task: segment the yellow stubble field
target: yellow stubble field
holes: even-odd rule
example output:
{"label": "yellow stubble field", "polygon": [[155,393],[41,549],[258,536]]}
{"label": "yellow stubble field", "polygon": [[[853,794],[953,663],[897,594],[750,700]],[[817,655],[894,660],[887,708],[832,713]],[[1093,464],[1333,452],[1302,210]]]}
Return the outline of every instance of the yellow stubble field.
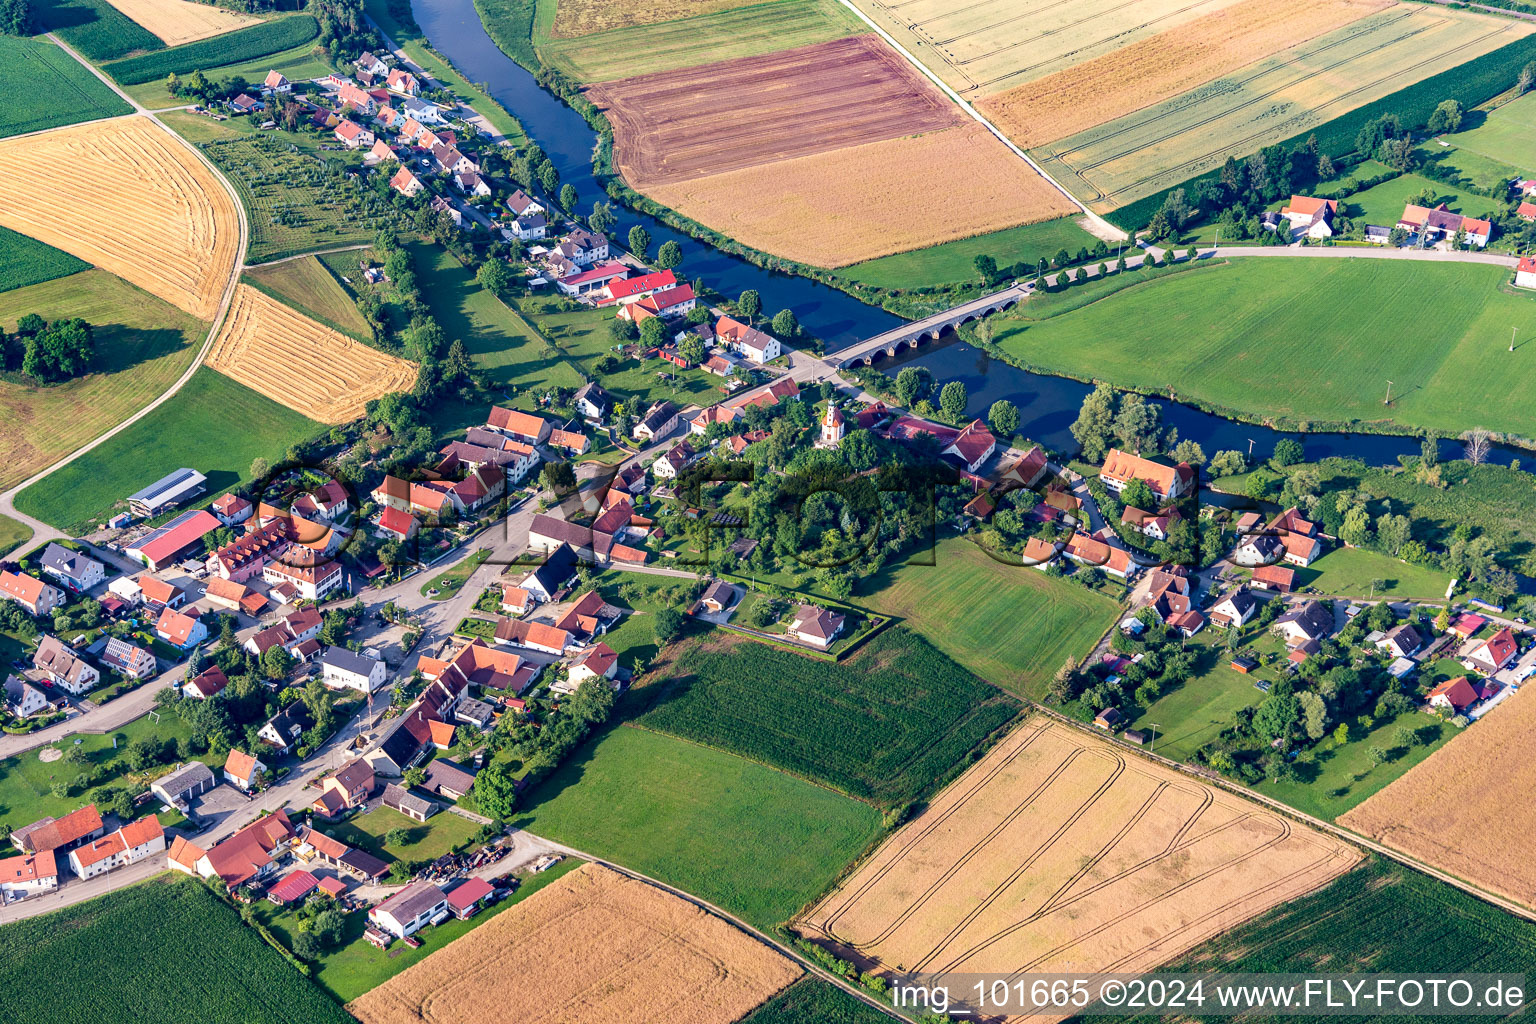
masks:
{"label": "yellow stubble field", "polygon": [[206,361],[209,366],[287,407],[320,422],[343,423],[361,416],[366,402],[389,392],[410,390],[418,372],[414,364],[366,346],[294,310],[250,286],[242,284],[236,290],[234,302]]}
{"label": "yellow stubble field", "polygon": [[801,972],[790,960],[720,919],[665,891],[594,864],[586,864],[360,997],[347,1007],[364,1024],[422,1024],[426,1022],[468,1022],[497,1024],[731,1024],[797,979]]}
{"label": "yellow stubble field", "polygon": [[192,2],[188,0],[107,0],[110,4],[126,16],[171,46],[210,37],[259,22],[261,19],[209,4]]}
{"label": "yellow stubble field", "polygon": [[0,141],[0,225],[30,236],[98,266],[204,320],[215,318],[222,294],[240,254],[238,212],[228,191],[185,145],[148,117],[131,116]]}
{"label": "yellow stubble field", "polygon": [[1237,70],[1270,55],[1394,5],[1397,0],[1300,0],[1282,5],[1269,0],[1243,0],[1176,29],[1163,32],[1000,93],[979,99],[974,106],[1019,146],[1027,148],[1048,143],[1156,103]]}
{"label": "yellow stubble field", "polygon": [[745,244],[815,266],[838,267],[894,253],[1078,212],[1075,206],[979,124],[969,123],[935,132],[858,145],[644,189],[653,199]]}
{"label": "yellow stubble field", "polygon": [[1018,728],[954,783],[796,924],[801,933],[883,970],[962,973],[1135,972],[1147,970],[1279,903],[1313,891],[1357,863],[1361,855],[1350,846],[1192,778],[1136,757],[1060,723],[1036,717]]}

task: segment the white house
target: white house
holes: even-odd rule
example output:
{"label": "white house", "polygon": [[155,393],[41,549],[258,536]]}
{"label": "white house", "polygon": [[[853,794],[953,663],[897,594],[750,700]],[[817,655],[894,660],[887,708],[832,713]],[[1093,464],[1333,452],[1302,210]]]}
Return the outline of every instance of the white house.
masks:
{"label": "white house", "polygon": [[618,654],[605,643],[600,642],[586,649],[571,663],[567,675],[567,680],[573,690],[587,680],[596,678],[613,679],[618,669]]}
{"label": "white house", "polygon": [[363,655],[341,647],[328,647],[321,656],[322,681],[327,687],[352,689],[368,695],[383,685],[387,676],[387,668],[384,662],[371,652]]}
{"label": "white house", "polygon": [[1520,287],[1531,288],[1536,288],[1536,256],[1521,257],[1517,265],[1515,277],[1515,284]]}
{"label": "white house", "polygon": [[442,120],[439,109],[436,105],[414,97],[407,97],[403,103],[404,111],[408,117],[424,125],[441,123]]}
{"label": "white house", "polygon": [[52,683],[76,695],[87,692],[99,684],[100,674],[97,669],[76,655],[72,649],[53,636],[44,634],[33,657],[34,667],[46,675]]}
{"label": "white house", "polygon": [[437,886],[428,881],[415,881],[371,910],[368,915],[370,923],[388,935],[403,939],[435,920],[446,918],[450,913],[447,898]]}
{"label": "white house", "polygon": [[0,574],[0,598],[15,601],[34,616],[50,616],[54,609],[64,601],[64,593],[59,589],[31,576],[3,570]]}
{"label": "white house", "polygon": [[1258,610],[1259,602],[1246,588],[1240,588],[1220,598],[1209,610],[1209,618],[1221,625],[1229,627],[1241,626],[1249,621]]}
{"label": "white house", "polygon": [[264,96],[279,94],[290,93],[292,89],[291,82],[281,73],[275,70],[270,70],[264,80],[261,91]]}
{"label": "white house", "polygon": [[0,860],[0,895],[9,898],[25,897],[57,888],[59,882],[56,858],[52,851],[43,851],[33,855],[11,857]]}
{"label": "white house", "polygon": [[388,74],[389,67],[381,58],[369,52],[364,52],[354,63],[355,67],[362,72],[376,76]]}
{"label": "white house", "polygon": [[77,592],[86,591],[105,580],[105,565],[81,553],[51,542],[45,549],[40,560],[41,571],[58,580],[70,589]]}
{"label": "white house", "polygon": [[72,871],[81,879],[86,879],[165,851],[166,847],[163,828],[153,814],[123,826],[118,830],[93,842],[71,850],[68,855],[68,862]]}
{"label": "white house", "polygon": [[42,691],[25,680],[14,675],[8,677],[5,682],[4,703],[10,714],[19,718],[25,718],[37,713],[48,707],[49,703]]}
{"label": "white house", "polygon": [[1338,200],[1293,195],[1289,204],[1281,210],[1281,214],[1288,220],[1293,230],[1298,230],[1307,237],[1315,239],[1329,238],[1334,235],[1333,220],[1337,214]]}
{"label": "white house", "polygon": [[268,766],[255,756],[238,750],[231,750],[223,767],[224,779],[244,792],[249,793],[255,788],[262,773],[266,771]]}
{"label": "white house", "polygon": [[800,605],[788,629],[789,636],[805,644],[825,650],[841,632],[845,623],[845,616],[809,605]]}

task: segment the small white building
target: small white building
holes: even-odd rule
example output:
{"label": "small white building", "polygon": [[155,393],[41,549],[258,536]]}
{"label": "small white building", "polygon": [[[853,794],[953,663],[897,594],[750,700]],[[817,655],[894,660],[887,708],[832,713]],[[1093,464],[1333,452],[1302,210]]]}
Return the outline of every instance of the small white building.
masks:
{"label": "small white building", "polygon": [[342,647],[329,647],[321,654],[322,681],[326,687],[341,689],[352,689],[365,694],[371,694],[383,685],[387,677],[387,666],[375,651],[357,653]]}
{"label": "small white building", "polygon": [[1515,283],[1517,287],[1536,288],[1536,257],[1527,256],[1521,258],[1517,265],[1515,276]]}
{"label": "small white building", "polygon": [[56,889],[59,883],[56,859],[53,851],[44,851],[34,855],[9,857],[0,860],[0,895],[9,898],[25,897]]}
{"label": "small white building", "polygon": [[387,934],[402,939],[411,935],[433,921],[445,919],[450,913],[447,899],[440,888],[428,881],[415,881],[371,910],[368,916],[370,923]]}

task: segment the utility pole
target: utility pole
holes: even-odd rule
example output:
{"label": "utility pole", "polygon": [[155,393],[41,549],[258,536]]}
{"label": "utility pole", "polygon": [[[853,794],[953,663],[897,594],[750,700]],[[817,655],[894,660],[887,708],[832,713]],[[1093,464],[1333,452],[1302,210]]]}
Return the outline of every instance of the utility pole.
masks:
{"label": "utility pole", "polygon": [[1393,383],[1389,379],[1387,382],[1387,387],[1386,396],[1384,400],[1384,405],[1390,405],[1390,390]]}

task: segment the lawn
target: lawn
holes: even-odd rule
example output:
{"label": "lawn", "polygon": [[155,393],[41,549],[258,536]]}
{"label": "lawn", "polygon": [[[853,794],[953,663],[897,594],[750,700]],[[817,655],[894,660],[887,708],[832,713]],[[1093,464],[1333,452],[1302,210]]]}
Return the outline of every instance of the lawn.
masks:
{"label": "lawn", "polygon": [[33,534],[32,529],[19,521],[5,516],[0,516],[0,556],[6,555],[20,546],[30,539]]}
{"label": "lawn", "polygon": [[610,570],[597,578],[605,598],[617,607],[629,609],[631,613],[625,615],[604,634],[603,641],[620,655],[623,665],[647,664],[658,652],[653,615],[662,608],[674,608],[686,612],[683,596],[691,580],[650,574]]}
{"label": "lawn", "polygon": [[[354,817],[341,824],[326,826],[322,830],[345,843],[363,849],[388,862],[402,861],[429,862],[451,852],[457,847],[474,839],[481,827],[474,822],[441,808],[423,824],[389,808],[379,806],[368,813]],[[406,843],[393,844],[386,841],[387,834],[398,829],[405,833]]]}
{"label": "lawn", "polygon": [[64,1024],[88,1018],[96,1024],[183,1024],[191,1019],[212,1024],[281,1024],[298,1020],[310,1024],[349,1024],[353,1018],[298,972],[198,880],[170,874],[55,912],[6,925],[7,942],[0,946],[0,989],[5,992],[6,1019],[34,1024]]}
{"label": "lawn", "polygon": [[[1319,890],[1268,911],[1200,945],[1159,968],[1163,972],[1337,972],[1422,974],[1490,971],[1528,973],[1536,969],[1536,924],[1513,916],[1451,886],[1394,863],[1373,858]],[[1161,1024],[1170,1018],[1158,1014],[1114,1015],[1126,1024]],[[1267,1022],[1296,1018],[1245,1013],[1244,1020]],[[1402,1014],[1386,1017],[1361,1014],[1355,1020],[1404,1020]]]}
{"label": "lawn", "polygon": [[1474,196],[1468,196],[1466,205],[1471,208],[1463,210],[1462,196],[1451,191],[1445,183],[1411,173],[1402,175],[1350,196],[1341,203],[1343,213],[1356,223],[1393,227],[1401,217],[1405,206],[1426,188],[1435,195],[1437,203],[1445,203],[1449,210],[1471,214],[1485,206],[1492,208],[1493,201]]}
{"label": "lawn", "polygon": [[367,16],[418,66],[485,117],[493,129],[514,145],[521,146],[529,141],[518,120],[477,85],[469,82],[427,45],[425,38],[413,21],[406,23],[398,19],[389,0],[364,0],[364,9]]}
{"label": "lawn", "polygon": [[1080,226],[1075,216],[1034,223],[855,264],[837,271],[840,276],[867,286],[890,289],[918,288],[978,281],[974,260],[978,255],[989,255],[1003,268],[1022,261],[1034,265],[1040,258],[1051,259],[1063,247],[1075,255],[1081,248],[1093,246],[1097,240]]}
{"label": "lawn", "polygon": [[439,591],[433,600],[445,600],[456,595],[458,590],[490,555],[490,549],[486,548],[474,552],[467,558],[462,559],[452,568],[445,570],[435,570],[428,574],[428,579],[419,589],[421,596],[431,596],[428,592],[434,589]]}
{"label": "lawn", "polygon": [[0,110],[0,138],[39,131],[64,125],[130,113],[132,108],[118,97],[88,69],[47,39],[0,35],[0,85],[8,99]]}
{"label": "lawn", "polygon": [[887,1014],[864,1003],[820,978],[806,977],[759,1007],[742,1020],[741,1024],[888,1024],[891,1019]]}
{"label": "lawn", "polygon": [[[1040,322],[1005,317],[995,322],[994,341],[1009,358],[1026,365],[1168,394],[1173,389],[1181,400],[1314,429],[1372,424],[1456,434],[1475,424],[1520,435],[1532,434],[1529,410],[1536,401],[1536,343],[1507,352],[1509,328],[1536,319],[1536,297],[1506,288],[1507,270],[1497,266],[1381,260],[1252,258],[1233,260],[1127,288],[1105,300]],[[1381,405],[1387,379],[1394,381],[1392,407]]]}
{"label": "lawn", "polygon": [[[39,759],[40,748],[0,760],[0,821],[14,829],[48,816],[58,817],[93,801],[95,792],[103,786],[117,786],[122,780],[116,776],[88,790],[78,785],[80,774],[120,757],[135,740],[152,737],[165,741],[190,737],[190,729],[176,715],[162,715],[158,723],[146,716],[104,735],[81,734],[79,747],[88,756],[85,763],[77,765],[63,759],[46,762]],[[53,797],[52,786],[61,780],[70,788],[67,796]],[[66,751],[74,745],[72,739],[58,745]],[[151,770],[152,775],[162,774],[169,766]]]}
{"label": "lawn", "polygon": [[[313,43],[305,43],[287,50],[254,59],[203,70],[211,80],[219,81],[239,76],[253,83],[263,80],[269,70],[277,70],[291,81],[297,83],[324,77],[333,69],[316,55]],[[191,101],[183,97],[172,96],[166,89],[164,77],[143,83],[124,87],[124,92],[143,105],[151,109],[188,105]]]}
{"label": "lawn", "polygon": [[[461,339],[478,366],[485,370],[494,388],[513,396],[524,396],[519,406],[532,409],[533,395],[550,386],[577,388],[584,382],[580,374],[518,314],[490,292],[481,287],[452,254],[435,245],[419,244],[412,246],[420,289],[431,311],[449,339]],[[459,409],[463,419],[460,427],[470,422],[483,423],[485,410]]]}
{"label": "lawn", "polygon": [[875,610],[904,617],[906,625],[923,634],[936,647],[982,678],[1017,695],[1040,699],[1051,679],[1068,657],[1082,659],[1118,615],[1118,605],[1108,598],[1067,581],[1049,577],[1036,569],[999,563],[969,541],[953,538],[941,541],[933,554],[933,565],[909,564],[886,570],[865,585],[870,592],[865,602]]}
{"label": "lawn", "polygon": [[11,331],[20,317],[34,312],[49,320],[78,316],[93,325],[94,353],[88,374],[54,385],[28,384],[19,374],[0,381],[0,418],[8,424],[0,440],[0,488],[8,488],[112,428],[172,386],[193,359],[206,334],[207,325],[104,270],[91,270],[0,294],[0,328]]}
{"label": "lawn", "polygon": [[[1296,571],[1296,586],[1312,588],[1319,593],[1334,596],[1387,598],[1393,600],[1433,601],[1444,600],[1450,577],[1436,570],[1409,564],[1380,553],[1358,548],[1333,548],[1311,566]],[[1386,586],[1372,589],[1374,580],[1384,581]]]}
{"label": "lawn", "polygon": [[358,161],[355,155],[317,154],[318,136],[275,130],[260,133],[254,118],[237,118],[222,122],[187,113],[175,112],[162,116],[168,125],[194,143],[232,181],[249,218],[250,234],[246,259],[254,264],[321,249],[371,242],[380,228],[395,226],[396,217],[388,202],[346,175]]}
{"label": "lawn", "polygon": [[[781,0],[721,10],[695,16],[589,34],[573,38],[549,38],[542,32],[534,44],[542,61],[583,82],[600,82],[742,58],[832,40],[867,31],[862,22],[835,0]],[[528,0],[477,0],[476,6],[493,39],[505,48],[502,37],[520,27],[526,32],[526,14],[511,9],[525,6]]]}
{"label": "lawn", "polygon": [[89,269],[90,264],[36,240],[0,226],[0,293],[64,277]]}
{"label": "lawn", "polygon": [[[1018,702],[988,686],[913,633],[896,626],[868,641],[853,657],[834,664],[719,633],[689,644],[673,657],[663,679],[633,693],[649,707],[636,724],[734,752],[824,784],[887,809],[927,796],[968,762],[968,755],[1020,713]],[[749,673],[740,668],[747,659],[753,667]]]}
{"label": "lawn", "polygon": [[35,0],[31,5],[35,21],[39,27],[52,31],[88,59],[98,62],[120,58],[130,53],[164,49],[164,42],[117,10],[108,0]]}
{"label": "lawn", "polygon": [[[1366,730],[1352,723],[1348,743],[1335,749],[1331,739],[1326,738],[1296,761],[1297,780],[1284,782],[1263,781],[1255,790],[1323,820],[1334,820],[1389,784],[1451,740],[1460,730],[1429,715],[1412,712]],[[1421,744],[1403,748],[1395,737],[1398,729],[1405,726],[1419,732]],[[1373,746],[1388,752],[1388,760],[1376,765],[1369,752]]]}
{"label": "lawn", "polygon": [[60,469],[21,492],[15,500],[18,510],[78,535],[109,515],[128,495],[179,467],[191,467],[207,475],[207,501],[247,479],[254,459],[280,460],[290,446],[323,433],[326,428],[207,368],[200,368],[176,396],[84,457]]}
{"label": "lawn", "polygon": [[[524,876],[521,886],[511,896],[463,921],[453,918],[417,933],[423,945],[415,950],[398,941],[387,951],[380,950],[362,938],[367,921],[364,913],[355,913],[348,916],[345,945],[322,957],[315,965],[314,982],[340,1003],[349,1002],[464,935],[506,909],[529,897],[584,862],[573,858],[568,858],[543,872]],[[270,928],[285,941],[291,941],[291,929],[296,915],[278,912],[271,904],[264,902],[258,905]]]}
{"label": "lawn", "polygon": [[[1523,169],[1536,165],[1536,94],[1529,93],[1486,112],[1472,111],[1464,115],[1462,131],[1441,137],[1454,147],[1446,161],[1453,166],[1466,168],[1475,181],[1482,177],[1490,184],[1508,185],[1510,178],[1529,176]],[[1432,138],[1420,150],[1433,154],[1439,147]],[[1466,160],[1468,153],[1482,158],[1482,162]],[[1496,169],[1502,169],[1505,173],[1500,181]]]}
{"label": "lawn", "polygon": [[657,878],[722,907],[766,931],[787,920],[823,892],[880,834],[879,814],[872,807],[762,765],[714,749],[642,729],[618,725],[581,748],[529,795],[513,825]]}
{"label": "lawn", "polygon": [[1240,709],[1257,704],[1266,695],[1253,685],[1259,677],[1273,679],[1273,672],[1265,671],[1244,675],[1231,668],[1223,652],[1208,643],[1213,637],[1203,634],[1195,639],[1201,654],[1204,672],[1164,694],[1143,710],[1131,705],[1124,709],[1135,717],[1129,726],[1155,736],[1154,750],[1161,755],[1181,761],[1188,761],[1200,747],[1218,737],[1222,730],[1232,725],[1235,715]]}
{"label": "lawn", "polygon": [[365,341],[372,339],[371,327],[358,309],[356,302],[325,264],[314,257],[305,257],[245,272],[246,282],[337,330]]}

